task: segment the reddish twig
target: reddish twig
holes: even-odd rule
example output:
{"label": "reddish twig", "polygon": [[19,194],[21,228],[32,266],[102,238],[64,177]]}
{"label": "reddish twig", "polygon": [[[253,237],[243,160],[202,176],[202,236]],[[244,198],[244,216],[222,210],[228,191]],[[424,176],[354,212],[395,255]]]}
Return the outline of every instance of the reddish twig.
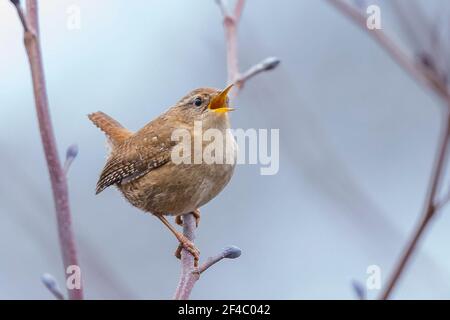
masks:
{"label": "reddish twig", "polygon": [[228,83],[235,83],[238,79],[240,75],[239,71],[238,56],[237,29],[245,2],[245,0],[238,0],[237,4],[233,13],[229,15],[228,10],[224,9],[226,7],[221,0],[217,0],[221,9],[223,16],[223,21],[225,33],[227,57]]}
{"label": "reddish twig", "polygon": [[434,164],[429,183],[428,189],[420,222],[403,252],[389,280],[385,289],[380,296],[381,299],[388,299],[399,281],[407,265],[417,248],[417,246],[425,231],[436,214],[450,199],[450,194],[440,201],[437,200],[437,195],[441,179],[445,172],[446,157],[450,141],[450,95],[446,83],[442,81],[437,73],[423,64],[415,63],[381,30],[369,30],[366,26],[366,19],[361,12],[347,3],[341,0],[326,0],[330,3],[364,30],[376,40],[380,46],[386,50],[393,59],[396,62],[413,78],[433,90],[436,94],[442,98],[446,105],[442,132]]}
{"label": "reddish twig", "polygon": [[[77,254],[71,222],[71,217],[66,176],[60,162],[50,116],[40,43],[39,35],[38,9],[36,0],[27,0],[26,7],[26,16],[24,13],[18,0],[12,1],[16,8],[24,28],[24,42],[30,65],[33,85],[36,109],[41,137],[51,182],[55,207],[59,237],[65,271],[69,265],[78,265]],[[82,288],[69,290],[68,294],[70,299],[83,299],[83,293]]]}
{"label": "reddish twig", "polygon": [[245,0],[237,0],[234,9],[231,14],[222,0],[216,0],[222,12],[225,36],[226,48],[228,82],[228,84],[234,83],[237,85],[237,89],[240,89],[244,86],[245,82],[254,76],[264,71],[272,70],[278,66],[281,61],[277,58],[273,57],[267,58],[261,62],[249,68],[245,73],[241,75],[238,60],[237,30],[240,21],[245,3]]}

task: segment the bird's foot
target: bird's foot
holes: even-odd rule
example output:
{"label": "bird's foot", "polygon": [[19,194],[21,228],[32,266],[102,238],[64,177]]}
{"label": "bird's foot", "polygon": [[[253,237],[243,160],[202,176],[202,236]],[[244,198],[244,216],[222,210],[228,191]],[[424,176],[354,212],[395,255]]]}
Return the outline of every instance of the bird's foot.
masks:
{"label": "bird's foot", "polygon": [[175,252],[175,256],[179,259],[181,259],[181,253],[182,249],[184,249],[188,251],[194,258],[194,266],[197,267],[198,265],[199,258],[200,254],[200,252],[196,247],[193,242],[188,239],[183,235],[180,235],[179,242],[180,242],[178,247]]}
{"label": "bird's foot", "polygon": [[[190,213],[193,214],[194,217],[196,222],[196,228],[197,228],[200,222],[200,218],[201,218],[200,214],[200,210],[198,209]],[[182,215],[177,215],[175,219],[175,223],[181,226],[183,225],[183,222]]]}

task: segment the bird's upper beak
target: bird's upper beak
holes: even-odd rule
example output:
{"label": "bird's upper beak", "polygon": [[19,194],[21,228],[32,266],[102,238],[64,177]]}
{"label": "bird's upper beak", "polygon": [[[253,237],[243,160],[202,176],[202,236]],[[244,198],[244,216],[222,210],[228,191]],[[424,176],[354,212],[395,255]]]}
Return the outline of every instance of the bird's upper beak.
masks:
{"label": "bird's upper beak", "polygon": [[214,97],[212,99],[209,105],[208,104],[208,108],[215,112],[223,113],[227,112],[232,111],[235,109],[233,108],[229,108],[228,105],[228,93],[231,89],[233,86],[233,84],[231,84]]}

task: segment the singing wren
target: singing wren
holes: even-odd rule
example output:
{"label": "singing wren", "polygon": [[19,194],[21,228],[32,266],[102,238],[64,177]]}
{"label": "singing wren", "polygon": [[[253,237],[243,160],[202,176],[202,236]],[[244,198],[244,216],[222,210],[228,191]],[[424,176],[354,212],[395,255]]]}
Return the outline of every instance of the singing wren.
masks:
{"label": "singing wren", "polygon": [[[237,148],[235,140],[231,133],[228,112],[232,110],[229,106],[228,94],[233,85],[221,90],[210,88],[200,88],[192,91],[165,112],[138,131],[133,133],[109,116],[101,112],[96,112],[88,115],[89,119],[106,134],[111,150],[97,184],[96,190],[97,194],[110,186],[115,185],[132,205],[155,216],[163,222],[177,238],[180,243],[175,256],[180,257],[181,248],[188,250],[198,262],[199,251],[184,235],[176,230],[164,216],[175,216],[178,224],[182,223],[181,214],[194,213],[198,222],[199,216],[198,208],[210,201],[225,187],[230,180],[234,171],[235,161],[224,161],[208,164],[203,161],[199,163],[179,163],[172,160],[172,151],[179,142],[172,140],[172,133],[178,129],[188,130],[193,142],[198,137],[205,144],[202,138],[195,135],[203,134],[194,129],[194,123],[200,121],[203,130],[218,129],[224,139],[223,144],[229,146],[222,156],[236,159]],[[199,150],[193,150],[192,155]]]}

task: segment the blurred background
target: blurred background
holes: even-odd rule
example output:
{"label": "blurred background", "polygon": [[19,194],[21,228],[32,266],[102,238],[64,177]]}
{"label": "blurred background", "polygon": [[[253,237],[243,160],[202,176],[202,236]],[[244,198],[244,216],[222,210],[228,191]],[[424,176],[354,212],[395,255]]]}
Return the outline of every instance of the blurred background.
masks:
{"label": "blurred background", "polygon": [[[435,95],[411,79],[373,40],[325,1],[248,0],[239,27],[240,66],[242,71],[264,58],[275,54],[283,63],[273,72],[262,74],[248,82],[236,101],[239,110],[232,114],[233,128],[280,128],[280,170],[275,176],[260,176],[258,165],[239,165],[232,181],[218,197],[202,208],[202,218],[196,242],[205,258],[234,243],[244,251],[240,259],[223,261],[206,272],[194,288],[192,299],[354,299],[351,281],[366,282],[368,265],[379,265],[384,283],[420,216],[441,124],[441,103]],[[159,221],[130,206],[113,187],[98,196],[94,195],[95,184],[105,160],[105,137],[87,119],[86,114],[100,110],[110,115],[132,130],[137,130],[193,88],[205,86],[223,87],[226,81],[225,47],[221,14],[214,0],[119,1],[115,0],[42,0],[40,4],[42,45],[52,118],[61,158],[70,144],[77,143],[80,151],[69,172],[69,185],[74,228],[78,245],[86,297],[94,299],[171,299],[178,281],[181,263],[172,255],[178,243]],[[28,63],[22,40],[22,29],[13,6],[7,0],[0,0],[0,163],[2,170],[0,185],[0,299],[53,299],[39,280],[44,272],[52,273],[63,287],[64,278],[50,185],[37,125]],[[450,298],[450,211],[445,209],[435,220],[395,292],[394,298]],[[427,22],[440,23],[449,31],[449,2],[443,0],[421,1],[424,20],[414,20],[419,30],[428,30]],[[387,1],[368,1],[381,6],[382,27],[412,55],[416,49],[398,26],[398,16]],[[74,7],[80,9],[80,29],[67,28],[68,18]],[[368,291],[369,299],[378,296],[379,290]]]}

